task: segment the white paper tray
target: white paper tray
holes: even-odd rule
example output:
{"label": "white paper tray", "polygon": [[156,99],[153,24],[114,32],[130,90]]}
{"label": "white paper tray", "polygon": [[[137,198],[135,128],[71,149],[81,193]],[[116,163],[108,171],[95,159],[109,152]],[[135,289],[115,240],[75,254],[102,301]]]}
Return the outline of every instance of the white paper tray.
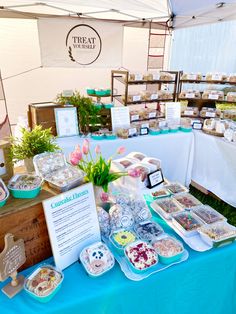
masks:
{"label": "white paper tray", "polygon": [[105,242],[109,248],[112,252],[115,258],[119,264],[121,268],[122,271],[128,279],[135,281],[139,281],[144,279],[155,273],[162,271],[176,264],[182,263],[188,259],[189,255],[188,251],[185,248],[184,250],[182,258],[178,261],[167,265],[162,264],[159,262],[154,266],[147,270],[142,273],[136,273],[133,271],[131,266],[125,257],[120,255],[113,248],[111,243],[107,240]]}
{"label": "white paper tray", "polygon": [[[196,251],[200,252],[204,252],[208,250],[212,249],[212,246],[203,241],[199,233],[190,237],[188,237],[184,236],[182,232],[178,229],[172,221],[173,220],[168,220],[163,217],[160,213],[158,213],[153,209],[170,227],[177,233],[190,248]],[[150,205],[151,207],[153,206],[151,205]]]}

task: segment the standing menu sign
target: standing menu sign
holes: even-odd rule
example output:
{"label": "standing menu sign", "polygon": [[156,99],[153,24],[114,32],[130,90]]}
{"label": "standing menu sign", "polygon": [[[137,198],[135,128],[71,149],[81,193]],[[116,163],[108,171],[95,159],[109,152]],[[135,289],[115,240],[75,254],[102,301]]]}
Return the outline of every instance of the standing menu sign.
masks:
{"label": "standing menu sign", "polygon": [[62,270],[78,260],[80,253],[84,247],[101,240],[99,224],[96,209],[93,186],[91,183],[89,183],[76,188],[46,200],[43,203],[44,210],[52,249],[56,266]]}
{"label": "standing menu sign", "polygon": [[170,125],[173,124],[180,124],[181,112],[181,106],[179,102],[169,102],[165,104],[165,118]]}

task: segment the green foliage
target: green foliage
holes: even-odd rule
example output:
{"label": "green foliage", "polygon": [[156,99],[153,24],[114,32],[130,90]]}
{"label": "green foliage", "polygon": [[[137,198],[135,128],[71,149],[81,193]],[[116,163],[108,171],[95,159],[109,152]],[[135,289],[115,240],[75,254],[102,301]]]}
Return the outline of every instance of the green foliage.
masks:
{"label": "green foliage", "polygon": [[31,158],[36,155],[45,152],[54,152],[60,149],[58,145],[55,142],[55,138],[51,132],[51,128],[47,129],[42,129],[41,125],[35,127],[32,131],[22,128],[22,138],[20,139],[15,137],[11,137],[10,141],[11,141],[10,160],[14,163],[20,160],[23,160],[27,158]]}
{"label": "green foliage", "polygon": [[98,113],[100,109],[96,108],[92,101],[89,97],[82,96],[79,92],[75,91],[73,95],[69,97],[65,97],[60,94],[57,97],[56,101],[61,104],[64,105],[69,103],[77,108],[78,118],[79,124],[80,122],[81,130],[84,132],[88,131],[88,127],[90,123],[93,127],[96,123],[97,124],[101,123],[100,118],[98,115]]}

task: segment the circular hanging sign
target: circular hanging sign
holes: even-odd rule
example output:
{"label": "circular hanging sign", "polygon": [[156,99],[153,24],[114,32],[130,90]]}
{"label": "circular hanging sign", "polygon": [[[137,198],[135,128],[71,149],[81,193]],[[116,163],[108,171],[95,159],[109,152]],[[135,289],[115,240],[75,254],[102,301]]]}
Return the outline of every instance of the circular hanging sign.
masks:
{"label": "circular hanging sign", "polygon": [[95,62],[98,58],[101,52],[102,42],[100,36],[96,30],[92,27],[88,25],[84,24],[79,24],[70,29],[67,35],[66,40],[66,46],[68,49],[69,58],[70,58],[72,62],[75,62],[81,65],[89,65]]}

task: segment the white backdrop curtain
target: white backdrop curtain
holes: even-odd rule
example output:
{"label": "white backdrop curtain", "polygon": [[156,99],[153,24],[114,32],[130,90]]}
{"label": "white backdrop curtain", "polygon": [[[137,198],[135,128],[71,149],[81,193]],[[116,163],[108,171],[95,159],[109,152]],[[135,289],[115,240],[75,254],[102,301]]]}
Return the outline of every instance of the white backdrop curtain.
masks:
{"label": "white backdrop curtain", "polygon": [[219,22],[215,24],[211,24],[182,29],[174,30],[173,35],[172,48],[170,66],[171,70],[183,70],[187,72],[201,72],[204,74],[207,72],[221,72],[232,73],[236,72],[236,55],[235,51],[236,45],[236,21],[230,21],[226,22]]}

